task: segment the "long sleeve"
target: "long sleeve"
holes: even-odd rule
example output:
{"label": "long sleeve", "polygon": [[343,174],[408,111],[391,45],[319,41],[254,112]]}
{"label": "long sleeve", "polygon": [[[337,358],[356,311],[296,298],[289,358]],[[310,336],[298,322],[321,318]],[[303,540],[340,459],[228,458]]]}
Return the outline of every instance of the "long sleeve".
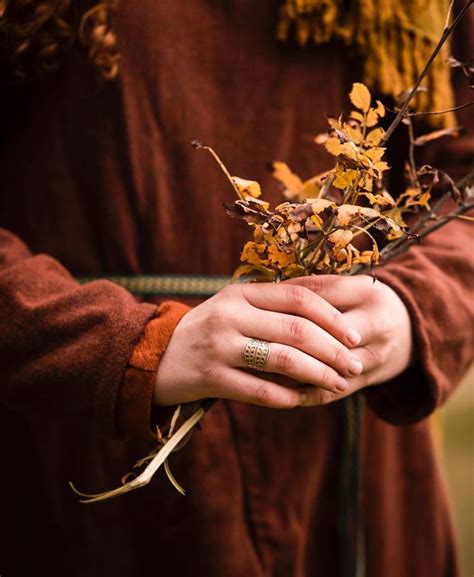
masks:
{"label": "long sleeve", "polygon": [[473,357],[474,301],[472,291],[474,284],[474,268],[472,244],[473,232],[472,223],[457,221],[447,225],[426,238],[420,246],[415,246],[378,272],[377,277],[395,290],[404,302],[411,317],[417,355],[417,362],[397,378],[378,386],[366,390],[366,398],[369,405],[380,417],[396,424],[404,424],[416,421],[428,415],[437,407],[443,403],[466,372]]}
{"label": "long sleeve", "polygon": [[136,395],[143,399],[143,392],[136,391],[135,400],[129,398],[130,384],[126,387],[124,378],[130,362],[134,362],[133,353],[150,320],[169,328],[160,330],[164,343],[157,343],[157,351],[169,338],[171,324],[168,318],[176,316],[173,305],[161,311],[154,305],[137,302],[127,291],[107,281],[95,281],[81,286],[55,259],[43,254],[33,255],[20,239],[4,229],[0,229],[0,402],[17,412],[60,421],[73,415],[96,421],[107,437],[126,436],[128,432],[118,427],[117,408],[122,395],[121,406],[137,405]]}

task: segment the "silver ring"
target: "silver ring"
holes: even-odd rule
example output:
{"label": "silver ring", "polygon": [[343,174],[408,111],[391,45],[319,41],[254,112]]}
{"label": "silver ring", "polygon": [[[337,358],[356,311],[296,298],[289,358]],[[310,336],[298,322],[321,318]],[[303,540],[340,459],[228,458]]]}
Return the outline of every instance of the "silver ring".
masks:
{"label": "silver ring", "polygon": [[242,357],[244,362],[248,368],[255,369],[260,371],[262,370],[269,355],[270,349],[269,343],[256,339],[250,339],[244,347],[242,353]]}

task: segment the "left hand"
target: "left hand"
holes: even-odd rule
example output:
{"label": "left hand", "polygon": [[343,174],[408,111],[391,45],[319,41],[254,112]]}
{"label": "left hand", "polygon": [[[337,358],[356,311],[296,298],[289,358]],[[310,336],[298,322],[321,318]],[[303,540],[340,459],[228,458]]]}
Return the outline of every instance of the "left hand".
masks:
{"label": "left hand", "polygon": [[354,327],[363,338],[358,346],[350,351],[363,363],[363,372],[357,377],[348,379],[349,385],[348,389],[342,393],[332,393],[328,391],[321,391],[321,405],[346,396],[365,387],[382,383],[395,377],[404,371],[413,362],[413,341],[411,321],[406,307],[396,292],[378,279],[374,282],[372,277],[367,275],[349,276],[322,275],[303,277],[290,280],[284,283],[300,284],[310,289],[342,312],[350,325]]}

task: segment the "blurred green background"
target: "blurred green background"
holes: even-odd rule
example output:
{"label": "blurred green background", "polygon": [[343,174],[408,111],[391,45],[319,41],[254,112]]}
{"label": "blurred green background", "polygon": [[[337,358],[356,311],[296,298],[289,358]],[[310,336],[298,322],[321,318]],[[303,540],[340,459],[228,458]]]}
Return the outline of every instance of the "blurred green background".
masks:
{"label": "blurred green background", "polygon": [[441,445],[441,458],[444,464],[448,488],[453,508],[454,518],[457,529],[461,555],[462,567],[461,575],[468,577],[474,576],[474,367],[446,404],[441,413],[442,430]]}

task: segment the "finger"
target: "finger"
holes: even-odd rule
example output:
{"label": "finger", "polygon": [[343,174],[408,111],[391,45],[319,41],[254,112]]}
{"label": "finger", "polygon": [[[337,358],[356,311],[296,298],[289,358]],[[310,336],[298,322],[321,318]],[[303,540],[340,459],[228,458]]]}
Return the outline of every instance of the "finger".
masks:
{"label": "finger", "polygon": [[339,340],[349,346],[356,346],[360,341],[360,336],[348,323],[340,311],[327,301],[308,288],[299,284],[290,284],[285,283],[271,284],[252,284],[242,285],[242,293],[249,303],[259,309],[270,311],[297,315],[315,323]]}
{"label": "finger", "polygon": [[377,377],[376,372],[369,372],[348,380],[348,386],[345,391],[336,393],[319,388],[313,388],[313,390],[309,390],[305,387],[306,397],[301,406],[306,407],[324,405],[343,399],[377,382]]}
{"label": "finger", "polygon": [[252,314],[240,317],[237,327],[242,334],[250,338],[255,338],[287,345],[304,352],[330,366],[340,373],[349,376],[356,376],[362,372],[363,368],[359,360],[352,354],[350,350],[334,337],[316,324],[305,318],[293,315],[277,313],[255,308]]}
{"label": "finger", "polygon": [[334,307],[341,310],[345,310],[357,305],[369,298],[374,289],[374,283],[373,278],[367,275],[348,276],[330,275],[312,275],[283,281],[281,285],[295,285],[304,287],[328,302]]}
{"label": "finger", "polygon": [[259,376],[237,369],[227,369],[225,381],[227,382],[223,398],[274,408],[290,409],[299,406],[305,401],[306,395],[305,391],[295,388],[288,388],[274,383],[265,379],[264,373]]}
{"label": "finger", "polygon": [[[270,343],[270,350],[263,368],[265,372],[282,374],[302,383],[306,383],[326,389],[335,392],[344,391],[347,387],[347,380],[337,373],[334,369],[305,353],[297,349],[278,343]],[[243,358],[242,352],[249,341],[243,338],[240,345],[240,353],[235,366],[246,368],[247,366]]]}
{"label": "finger", "polygon": [[344,315],[350,324],[351,323],[362,337],[357,347],[366,346],[372,342],[380,339],[384,334],[386,332],[382,324],[381,320],[377,318],[374,320],[373,315],[367,313],[369,311],[359,308],[354,308],[344,313]]}

